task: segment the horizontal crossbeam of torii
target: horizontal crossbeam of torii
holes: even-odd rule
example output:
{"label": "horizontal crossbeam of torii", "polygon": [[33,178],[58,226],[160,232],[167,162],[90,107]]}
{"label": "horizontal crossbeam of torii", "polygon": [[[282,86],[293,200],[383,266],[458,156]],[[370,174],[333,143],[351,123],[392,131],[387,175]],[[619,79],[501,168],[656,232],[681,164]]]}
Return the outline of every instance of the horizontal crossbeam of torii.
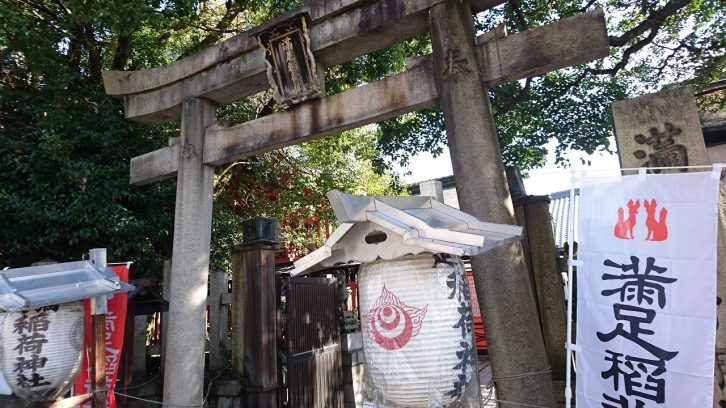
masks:
{"label": "horizontal crossbeam of torii", "polygon": [[[312,22],[309,32],[311,47],[317,63],[324,68],[331,67],[399,42],[427,32],[427,18],[429,8],[446,0],[397,0],[393,1],[345,0],[314,0],[309,3],[216,45],[207,48],[193,55],[158,68],[139,71],[104,71],[103,78],[107,95],[124,98],[126,118],[139,122],[151,124],[179,120],[182,102],[189,98],[203,98],[214,102],[221,106],[265,90],[270,87],[266,76],[263,54],[254,35],[296,14],[308,13]],[[505,0],[475,0],[471,2],[473,13],[501,4]]]}
{"label": "horizontal crossbeam of torii", "polygon": [[[305,103],[294,108],[250,121],[231,128],[212,127],[206,130],[203,159],[207,165],[219,165],[275,149],[323,137],[328,135],[384,120],[406,113],[431,107],[439,103],[431,56],[418,59],[403,73],[331,96]],[[481,35],[478,39],[479,64],[484,86],[489,87],[506,82],[538,75],[560,68],[586,62],[606,55],[609,49],[602,11],[596,10],[559,21],[545,26],[508,36],[496,31]],[[141,185],[173,177],[177,172],[178,140],[171,140],[171,146],[131,159],[131,183]]]}
{"label": "horizontal crossbeam of torii", "polygon": [[[181,137],[173,139],[168,147],[131,159],[131,184],[146,184],[178,175],[168,335],[175,342],[167,348],[164,387],[164,404],[190,406],[202,404],[204,339],[204,301],[206,294],[211,224],[213,166],[375,122],[438,104],[442,106],[462,209],[484,221],[514,224],[513,214],[486,88],[609,55],[609,47],[603,14],[600,9],[507,37],[501,29],[475,39],[471,14],[501,4],[502,0],[312,0],[308,5],[170,65],[146,71],[103,73],[107,94],[124,99],[126,118],[148,124],[182,119]],[[412,59],[403,73],[337,94],[306,102],[283,111],[229,128],[215,123],[214,109],[268,88],[262,51],[256,46],[255,34],[304,11],[313,23],[309,29],[310,48],[323,69],[426,32],[431,33],[434,55]],[[532,293],[519,244],[472,260],[480,307],[486,318],[492,364],[495,376],[516,378],[497,384],[500,399],[538,406],[552,406],[552,386]]]}

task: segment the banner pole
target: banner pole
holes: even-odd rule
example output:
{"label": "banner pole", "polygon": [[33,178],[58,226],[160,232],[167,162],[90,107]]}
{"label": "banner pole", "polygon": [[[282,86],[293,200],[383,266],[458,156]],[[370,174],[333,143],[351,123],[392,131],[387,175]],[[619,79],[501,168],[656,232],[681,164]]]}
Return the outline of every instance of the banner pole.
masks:
{"label": "banner pole", "polygon": [[567,321],[566,366],[566,379],[565,396],[566,408],[572,408],[572,390],[571,386],[572,378],[572,324],[573,312],[572,308],[573,300],[573,268],[574,246],[575,205],[575,170],[570,170],[570,177],[571,183],[570,190],[568,224],[568,276],[567,317]]}

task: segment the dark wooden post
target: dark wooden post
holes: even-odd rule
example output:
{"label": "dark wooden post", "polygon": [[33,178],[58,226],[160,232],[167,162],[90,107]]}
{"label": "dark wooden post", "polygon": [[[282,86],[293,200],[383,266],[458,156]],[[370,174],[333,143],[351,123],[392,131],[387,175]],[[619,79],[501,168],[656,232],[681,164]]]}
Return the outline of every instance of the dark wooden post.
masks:
{"label": "dark wooden post", "polygon": [[274,252],[278,245],[275,239],[275,220],[264,218],[253,218],[243,222],[243,243],[233,252],[233,332],[232,367],[234,375],[246,384],[245,399],[247,407],[278,407],[277,331],[276,304],[276,289],[274,263]]}
{"label": "dark wooden post", "polygon": [[[446,129],[461,209],[487,222],[514,224],[514,214],[488,95],[482,83],[475,45],[472,14],[468,1],[448,1],[432,6],[429,21],[434,57],[434,68],[440,103],[444,113]],[[550,407],[554,406],[553,387],[533,293],[521,245],[517,243],[473,257],[472,261],[476,290],[486,327],[487,337],[498,398],[516,403]]]}
{"label": "dark wooden post", "polygon": [[227,276],[225,271],[217,270],[212,273],[210,280],[209,313],[209,361],[208,370],[211,376],[215,376],[222,371],[224,361],[223,344],[228,334],[227,321],[228,320],[227,309],[222,307],[222,296],[227,293]]}

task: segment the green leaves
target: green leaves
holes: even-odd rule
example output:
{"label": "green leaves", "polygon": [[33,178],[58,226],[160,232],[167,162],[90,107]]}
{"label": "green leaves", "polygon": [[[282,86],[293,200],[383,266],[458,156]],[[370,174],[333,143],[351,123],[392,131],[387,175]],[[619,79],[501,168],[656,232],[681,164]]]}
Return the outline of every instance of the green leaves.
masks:
{"label": "green leaves", "polygon": [[[4,215],[0,223],[0,264],[8,266],[24,266],[43,257],[61,261],[81,258],[89,248],[107,247],[113,255],[112,260],[135,260],[137,273],[152,273],[163,252],[169,245],[165,243],[173,209],[173,191],[168,184],[136,189],[128,186],[128,159],[147,151],[155,145],[150,141],[166,132],[146,127],[130,125],[119,113],[119,103],[108,98],[99,86],[77,85],[66,89],[59,89],[53,86],[38,88],[16,86],[2,88],[3,103],[0,109],[3,136],[0,140],[0,154],[13,159],[0,162],[0,177],[3,187],[0,209]],[[150,209],[157,214],[149,217]]]}

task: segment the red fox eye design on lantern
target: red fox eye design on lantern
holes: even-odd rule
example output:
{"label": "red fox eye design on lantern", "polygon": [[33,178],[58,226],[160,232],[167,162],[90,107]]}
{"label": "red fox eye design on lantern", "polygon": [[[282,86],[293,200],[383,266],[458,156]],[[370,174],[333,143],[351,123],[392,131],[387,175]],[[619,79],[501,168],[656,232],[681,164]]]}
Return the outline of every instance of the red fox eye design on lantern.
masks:
{"label": "red fox eye design on lantern", "polygon": [[362,317],[368,330],[368,336],[381,347],[387,350],[395,350],[403,348],[409,342],[411,338],[417,336],[422,326],[423,320],[427,311],[428,305],[421,308],[411,307],[402,302],[396,295],[389,291],[384,286],[380,296],[369,311]]}

